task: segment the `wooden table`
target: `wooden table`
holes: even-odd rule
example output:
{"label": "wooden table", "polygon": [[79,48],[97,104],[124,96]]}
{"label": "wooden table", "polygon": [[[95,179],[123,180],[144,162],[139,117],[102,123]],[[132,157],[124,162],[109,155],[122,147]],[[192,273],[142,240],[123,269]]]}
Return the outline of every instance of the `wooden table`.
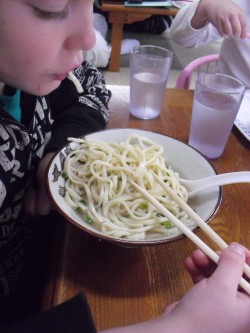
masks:
{"label": "wooden table", "polygon": [[121,45],[123,33],[123,24],[130,24],[134,22],[144,20],[153,15],[166,15],[164,16],[176,15],[178,8],[174,7],[167,8],[147,7],[128,7],[124,6],[124,1],[116,1],[102,0],[102,10],[109,13],[109,21],[112,25],[111,38],[111,46],[112,46],[110,59],[109,66],[109,71],[118,72],[120,67],[120,57]]}
{"label": "wooden table", "polygon": [[[116,246],[87,235],[85,233],[59,217],[57,222],[59,231],[50,265],[49,275],[44,296],[43,309],[47,309],[72,297],[80,291],[84,290],[88,298],[98,330],[136,323],[154,318],[161,313],[166,304],[177,300],[185,294],[192,284],[190,277],[184,270],[183,263],[184,258],[191,254],[195,247],[189,240],[185,238],[177,242],[154,247],[134,248],[128,248]],[[108,128],[138,128],[155,131],[174,137],[187,143],[190,122],[193,94],[192,90],[184,90],[166,89],[162,113],[160,117],[154,120],[141,120],[131,117],[128,112],[129,108],[127,92],[120,88],[116,92],[111,104],[112,113]],[[211,227],[227,242],[237,241],[250,248],[250,207],[249,203],[250,183],[224,186],[222,205],[216,215],[210,223]],[[234,128],[231,134],[223,156],[211,162],[219,173],[237,171],[250,170],[249,142]],[[200,231],[196,234],[206,240]],[[211,247],[211,242],[207,242]]]}

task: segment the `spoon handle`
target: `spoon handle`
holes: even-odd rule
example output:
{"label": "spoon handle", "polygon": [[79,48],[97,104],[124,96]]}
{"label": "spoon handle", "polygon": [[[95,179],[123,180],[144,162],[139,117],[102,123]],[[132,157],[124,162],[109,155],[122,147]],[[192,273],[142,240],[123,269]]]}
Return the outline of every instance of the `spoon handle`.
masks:
{"label": "spoon handle", "polygon": [[196,194],[200,191],[211,187],[220,186],[229,184],[240,183],[245,183],[250,182],[250,171],[241,171],[243,172],[238,172],[226,173],[200,179],[194,180],[180,180],[182,183],[187,189],[189,193],[189,197],[190,197]]}

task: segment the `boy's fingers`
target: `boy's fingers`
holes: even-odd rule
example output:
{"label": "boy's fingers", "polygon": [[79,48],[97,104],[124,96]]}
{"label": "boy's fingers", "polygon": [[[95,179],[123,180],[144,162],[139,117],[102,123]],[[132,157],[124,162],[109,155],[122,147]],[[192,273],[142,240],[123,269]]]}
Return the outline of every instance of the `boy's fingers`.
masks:
{"label": "boy's fingers", "polygon": [[48,197],[46,189],[42,186],[43,187],[40,187],[36,194],[36,209],[37,215],[42,215],[40,216],[48,215],[51,209],[51,203]]}
{"label": "boy's fingers", "polygon": [[198,249],[193,252],[192,257],[193,261],[202,269],[207,270],[212,265],[214,266],[213,262],[205,253]]}
{"label": "boy's fingers", "polygon": [[199,282],[205,278],[206,278],[206,276],[203,271],[198,268],[194,263],[191,257],[189,257],[185,259],[184,264],[185,267],[189,274],[190,274],[194,284],[195,284]]}
{"label": "boy's fingers", "polygon": [[216,266],[211,259],[206,256],[202,251],[198,249],[193,252],[192,256],[187,258],[184,262],[184,266],[191,276],[194,283],[198,283],[199,282],[205,278],[209,277],[214,271],[216,267]]}
{"label": "boy's fingers", "polygon": [[245,262],[245,251],[244,247],[236,243],[232,243],[231,245],[222,252],[220,257],[218,266],[213,274],[210,278],[211,283],[216,283],[216,285],[227,286],[233,291],[237,290],[240,279],[243,273],[243,266]]}
{"label": "boy's fingers", "polygon": [[29,187],[26,191],[24,198],[23,204],[24,210],[28,215],[34,216],[35,214],[35,192],[33,188],[34,187],[29,186]]}

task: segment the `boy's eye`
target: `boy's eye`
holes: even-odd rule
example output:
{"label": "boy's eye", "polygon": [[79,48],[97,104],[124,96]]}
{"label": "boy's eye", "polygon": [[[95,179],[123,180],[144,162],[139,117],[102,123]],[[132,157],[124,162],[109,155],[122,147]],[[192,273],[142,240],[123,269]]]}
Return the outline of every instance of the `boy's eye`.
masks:
{"label": "boy's eye", "polygon": [[46,11],[36,8],[34,8],[35,11],[37,16],[45,20],[62,20],[66,18],[67,18],[68,14],[68,9],[67,6],[64,10],[57,12],[52,12]]}

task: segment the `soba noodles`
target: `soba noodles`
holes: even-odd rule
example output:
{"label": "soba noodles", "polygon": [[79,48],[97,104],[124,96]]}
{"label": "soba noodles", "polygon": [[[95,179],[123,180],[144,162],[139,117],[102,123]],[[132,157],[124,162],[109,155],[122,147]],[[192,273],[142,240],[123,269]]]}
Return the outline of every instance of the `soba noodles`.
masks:
{"label": "soba noodles", "polygon": [[65,160],[64,167],[65,185],[66,191],[65,200],[72,208],[77,210],[86,222],[92,224],[106,235],[133,240],[140,240],[164,236],[172,237],[177,235],[179,231],[145,199],[134,188],[128,180],[131,179],[144,188],[184,223],[191,227],[193,224],[175,202],[170,199],[153,177],[150,170],[162,178],[183,200],[187,201],[188,195],[187,190],[180,184],[179,175],[166,165],[163,153],[163,147],[147,138],[135,134],[128,137],[126,141],[120,143],[99,141],[95,140],[68,138],[72,142],[76,142],[77,148],[68,154]]}

